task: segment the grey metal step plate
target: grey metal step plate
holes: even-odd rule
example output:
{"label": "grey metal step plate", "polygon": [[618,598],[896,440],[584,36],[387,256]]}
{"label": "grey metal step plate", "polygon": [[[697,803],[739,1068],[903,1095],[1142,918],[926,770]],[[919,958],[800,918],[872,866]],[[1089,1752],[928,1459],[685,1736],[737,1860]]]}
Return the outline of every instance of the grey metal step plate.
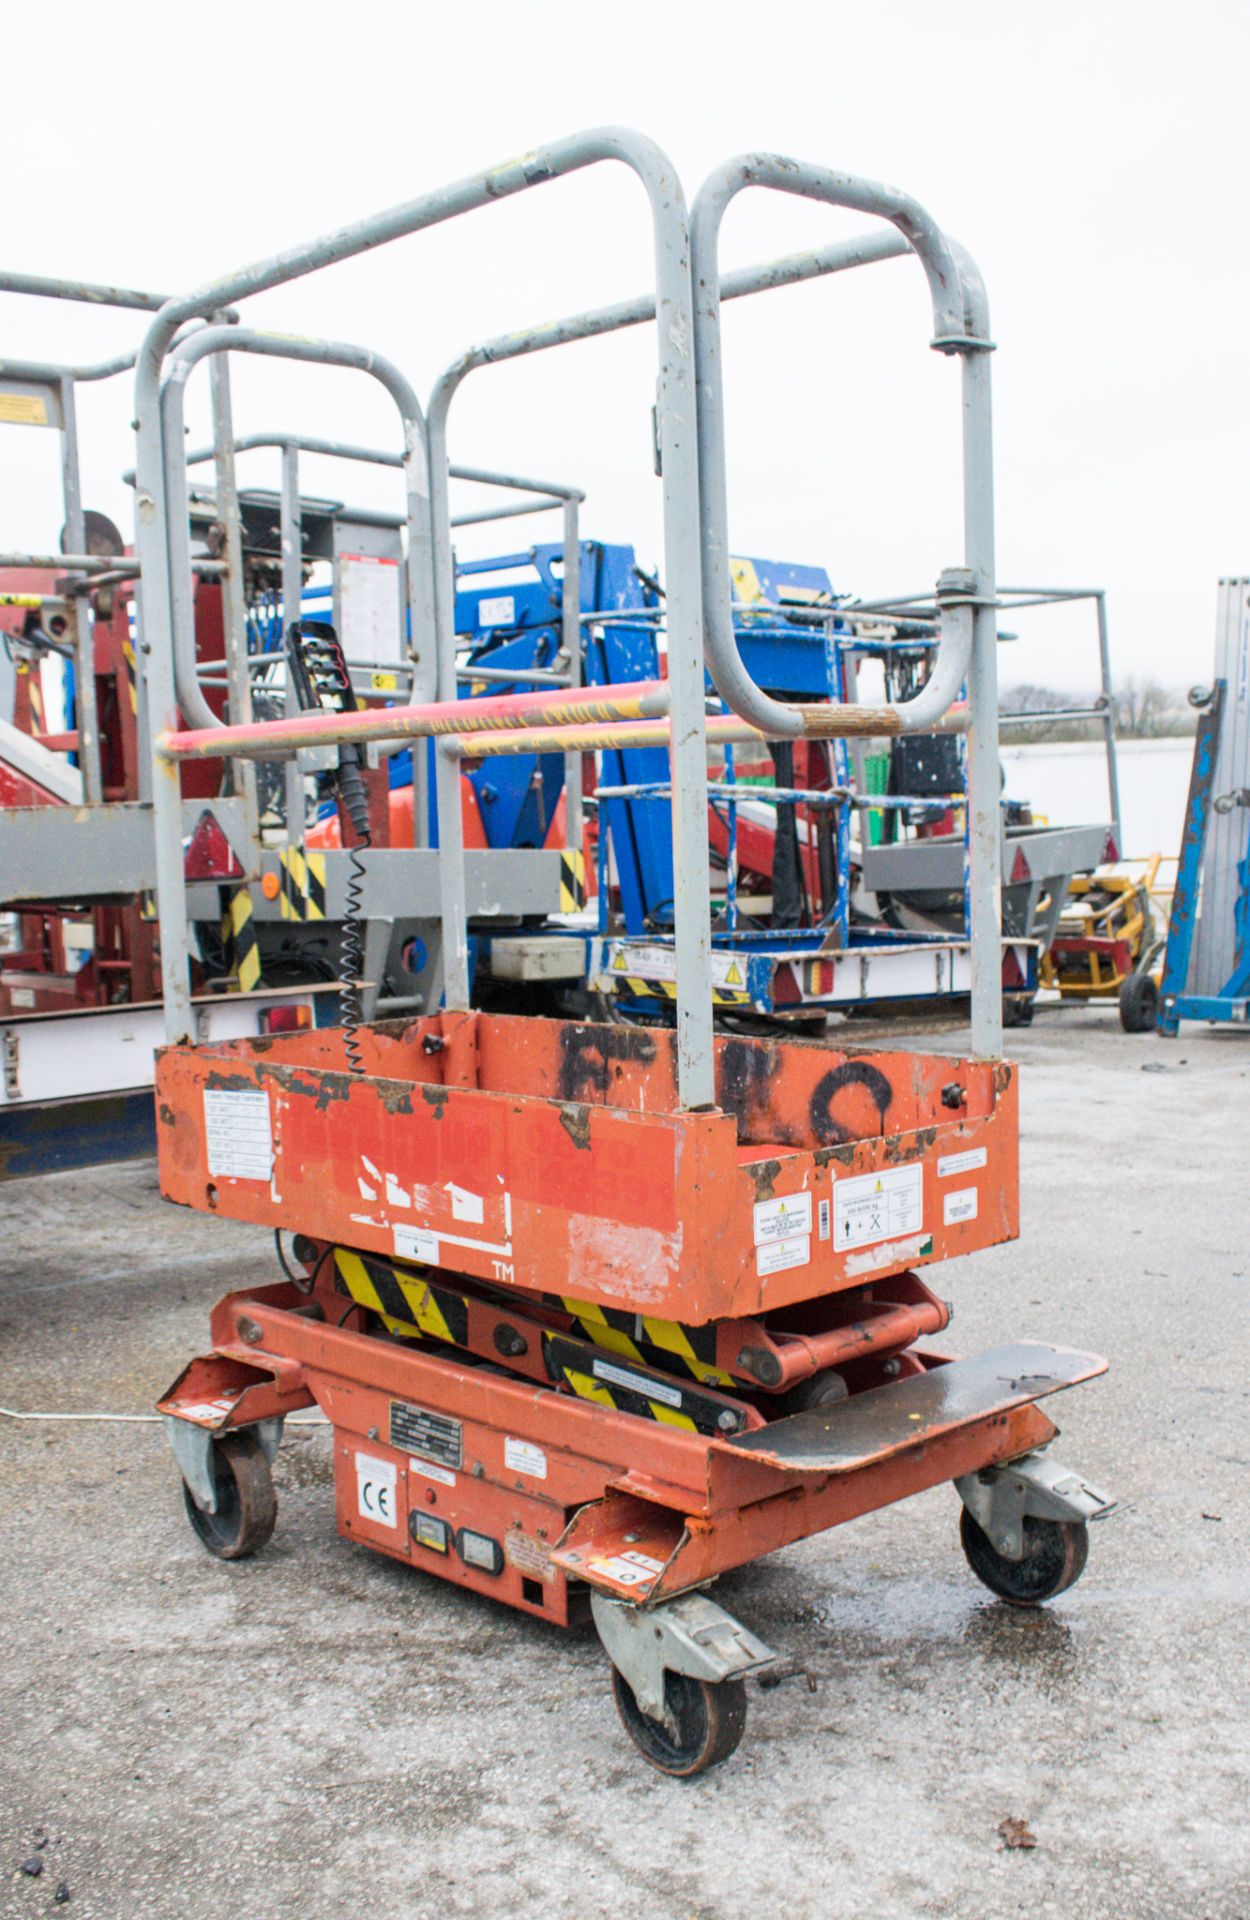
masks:
{"label": "grey metal step plate", "polygon": [[1106,1371],[1106,1361],[1096,1355],[1040,1343],[1021,1342],[1002,1346],[854,1396],[832,1407],[810,1410],[716,1444],[786,1471],[850,1472],[983,1418],[1039,1399]]}

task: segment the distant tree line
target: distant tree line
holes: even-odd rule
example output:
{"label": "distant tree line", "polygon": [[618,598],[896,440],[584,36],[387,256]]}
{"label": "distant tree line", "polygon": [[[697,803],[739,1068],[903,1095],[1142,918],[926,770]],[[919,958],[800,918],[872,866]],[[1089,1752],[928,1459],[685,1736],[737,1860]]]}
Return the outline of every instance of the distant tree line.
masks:
{"label": "distant tree line", "polygon": [[[1117,736],[1122,739],[1149,739],[1186,735],[1194,732],[1196,716],[1183,689],[1166,688],[1152,678],[1129,675],[1116,688],[1113,703]],[[1096,697],[1023,682],[1002,690],[1000,697],[1002,712],[1036,714],[1037,719],[1005,729],[1004,739],[1020,743],[1077,740],[1095,737],[1095,723],[1055,718],[1071,708],[1094,706]]]}

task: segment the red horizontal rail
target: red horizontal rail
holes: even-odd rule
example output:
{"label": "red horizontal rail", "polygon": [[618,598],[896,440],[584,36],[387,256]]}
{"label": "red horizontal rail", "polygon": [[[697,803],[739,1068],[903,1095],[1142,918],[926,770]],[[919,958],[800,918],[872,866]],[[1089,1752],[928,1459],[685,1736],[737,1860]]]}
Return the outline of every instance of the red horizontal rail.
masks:
{"label": "red horizontal rail", "polygon": [[224,756],[254,758],[280,755],[298,748],[359,741],[383,741],[510,729],[522,721],[538,727],[648,720],[668,714],[669,684],[657,680],[555,692],[548,690],[401,707],[371,708],[348,714],[314,713],[274,721],[168,732],[159,737],[156,750],[168,761]]}

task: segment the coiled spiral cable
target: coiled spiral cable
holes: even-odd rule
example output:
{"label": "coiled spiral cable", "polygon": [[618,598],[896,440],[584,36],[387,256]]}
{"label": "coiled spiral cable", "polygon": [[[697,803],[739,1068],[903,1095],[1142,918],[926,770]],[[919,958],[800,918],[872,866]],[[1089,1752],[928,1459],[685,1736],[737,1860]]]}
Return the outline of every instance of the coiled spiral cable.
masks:
{"label": "coiled spiral cable", "polygon": [[367,800],[356,749],[347,743],[340,747],[337,783],[339,798],[355,830],[357,841],[349,850],[349,874],[345,890],[345,911],[340,942],[340,970],[343,982],[341,1001],[341,1023],[349,1071],[358,1075],[365,1072],[359,1041],[362,1013],[365,927],[362,913],[366,870],[363,853],[372,845]]}

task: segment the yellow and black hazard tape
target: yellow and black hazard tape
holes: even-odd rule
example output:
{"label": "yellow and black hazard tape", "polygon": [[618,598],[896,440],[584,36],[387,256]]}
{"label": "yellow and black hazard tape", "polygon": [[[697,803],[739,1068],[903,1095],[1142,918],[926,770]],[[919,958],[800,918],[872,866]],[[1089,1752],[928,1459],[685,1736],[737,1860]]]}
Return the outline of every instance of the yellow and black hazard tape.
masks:
{"label": "yellow and black hazard tape", "polygon": [[[624,1340],[614,1347],[537,1326],[519,1321],[540,1338],[543,1367],[549,1380],[583,1399],[684,1430],[723,1434],[740,1430],[745,1420],[739,1404],[705,1388],[707,1378],[732,1387],[732,1379],[696,1355],[689,1334],[714,1338],[714,1329],[685,1330],[666,1322],[647,1322],[664,1369],[649,1367],[638,1344]],[[429,1279],[425,1272],[335,1246],[333,1255],[338,1285],[358,1305],[378,1316],[390,1333],[406,1339],[430,1338],[469,1351],[469,1297]],[[579,1310],[579,1325],[597,1330],[604,1340],[618,1331],[605,1320],[593,1320],[599,1309],[571,1301]],[[670,1368],[676,1358],[699,1384],[676,1378]],[[519,1316],[508,1314],[509,1325],[516,1331]],[[665,1338],[673,1343],[667,1350],[660,1347]]]}
{"label": "yellow and black hazard tape", "polygon": [[236,975],[237,991],[254,992],[261,984],[261,966],[258,937],[251,894],[246,885],[228,892],[224,888],[221,933],[227,968]]}
{"label": "yellow and black hazard tape", "polygon": [[723,1396],[649,1368],[639,1362],[623,1365],[593,1344],[558,1333],[543,1332],[543,1353],[549,1377],[568,1386],[577,1397],[686,1431],[724,1434],[740,1431],[746,1421],[741,1406]]}
{"label": "yellow and black hazard tape", "polygon": [[[607,976],[615,993],[636,998],[656,998],[676,1001],[677,987],[674,981],[655,979],[613,971]],[[743,1005],[751,1002],[748,989],[736,989],[714,986],[712,990],[713,1005]]]}
{"label": "yellow and black hazard tape", "polygon": [[561,850],[560,859],[560,912],[572,912],[584,908],[586,901],[585,868],[585,854],[579,850]]}
{"label": "yellow and black hazard tape", "polygon": [[676,1366],[703,1385],[733,1386],[734,1376],[716,1365],[716,1329],[714,1325],[692,1327],[649,1316],[641,1316],[564,1297],[560,1303],[573,1320],[574,1327],[597,1347],[643,1364],[667,1369]]}
{"label": "yellow and black hazard tape", "polygon": [[390,1332],[409,1339],[427,1336],[462,1348],[468,1343],[468,1301],[465,1295],[431,1283],[420,1270],[392,1264],[336,1246],[333,1257],[339,1281],[355,1303],[379,1315]]}
{"label": "yellow and black hazard tape", "polygon": [[305,853],[293,847],[282,850],[279,855],[280,911],[282,919],[296,921],[324,920],[326,916],[326,857],[323,853],[311,852]]}
{"label": "yellow and black hazard tape", "polygon": [[124,663],[129,702],[132,715],[138,714],[137,669],[135,651],[132,641],[128,638],[121,642],[121,652]]}

